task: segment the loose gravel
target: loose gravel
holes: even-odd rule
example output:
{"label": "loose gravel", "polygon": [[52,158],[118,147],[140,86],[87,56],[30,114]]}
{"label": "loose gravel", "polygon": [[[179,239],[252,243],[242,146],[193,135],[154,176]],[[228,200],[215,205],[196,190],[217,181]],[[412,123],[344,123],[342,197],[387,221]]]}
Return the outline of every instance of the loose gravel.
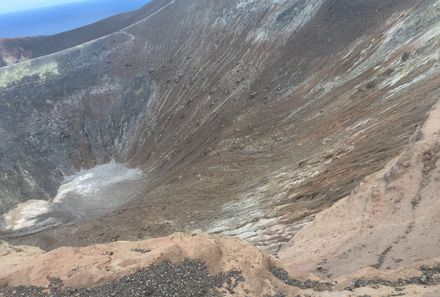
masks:
{"label": "loose gravel", "polygon": [[222,296],[222,293],[227,291],[233,293],[238,284],[244,281],[244,278],[239,271],[232,271],[215,275],[211,275],[208,271],[206,265],[201,262],[186,259],[179,265],[174,265],[167,261],[158,264],[124,277],[111,283],[92,288],[85,288],[77,289],[64,287],[63,282],[58,279],[52,279],[49,288],[33,287],[25,287],[7,288],[0,291],[0,296],[9,297],[25,296],[26,297],[46,297],[50,296],[55,297],[73,296],[83,297],[87,296],[100,297],[109,297],[113,296],[124,297],[144,296],[157,297],[215,297]]}
{"label": "loose gravel", "polygon": [[[347,291],[351,291],[357,288],[376,286],[382,286],[398,288],[410,285],[419,285],[432,286],[440,284],[440,265],[432,267],[421,267],[420,271],[423,275],[409,278],[402,278],[396,281],[385,280],[381,279],[355,279],[349,286],[344,289]],[[309,280],[302,281],[296,279],[290,278],[287,271],[278,267],[271,267],[270,272],[277,278],[290,286],[305,289],[310,289],[321,292],[324,291],[332,291],[334,288],[334,284],[325,282],[321,282]]]}

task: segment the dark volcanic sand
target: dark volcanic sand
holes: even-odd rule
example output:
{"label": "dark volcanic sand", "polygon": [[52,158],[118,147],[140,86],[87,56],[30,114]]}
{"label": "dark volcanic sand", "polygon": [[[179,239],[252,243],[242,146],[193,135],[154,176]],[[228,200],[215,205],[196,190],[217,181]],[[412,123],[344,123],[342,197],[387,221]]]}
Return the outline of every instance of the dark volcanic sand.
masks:
{"label": "dark volcanic sand", "polygon": [[186,260],[179,265],[174,266],[173,264],[167,261],[140,271],[132,275],[126,276],[112,283],[93,288],[83,288],[79,289],[65,288],[61,280],[53,279],[48,289],[39,287],[21,287],[4,289],[0,292],[0,296],[10,297],[21,296],[31,297],[50,296],[58,297],[65,296],[86,296],[103,297],[116,296],[120,297],[131,296],[174,297],[211,297],[222,296],[221,291],[227,291],[232,292],[239,282],[245,281],[240,272],[236,271],[232,271],[215,275],[211,275],[204,264],[200,262],[191,260]]}
{"label": "dark volcanic sand", "polygon": [[[350,291],[356,288],[378,285],[397,288],[412,285],[419,285],[432,286],[440,284],[440,265],[432,267],[421,267],[421,276],[419,276],[408,278],[401,278],[396,281],[378,279],[356,279],[352,281],[351,285],[344,289]],[[278,267],[271,267],[270,271],[278,279],[291,286],[303,289],[311,289],[315,291],[332,291],[334,288],[334,284],[330,283],[309,280],[303,281],[296,279],[290,278],[287,271]]]}

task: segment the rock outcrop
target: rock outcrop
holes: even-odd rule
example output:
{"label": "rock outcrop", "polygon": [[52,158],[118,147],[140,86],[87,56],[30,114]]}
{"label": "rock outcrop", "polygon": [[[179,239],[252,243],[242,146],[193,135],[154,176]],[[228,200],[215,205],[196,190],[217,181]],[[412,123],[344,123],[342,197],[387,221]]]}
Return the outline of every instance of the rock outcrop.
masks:
{"label": "rock outcrop", "polygon": [[205,264],[210,273],[215,274],[230,271],[239,271],[246,281],[239,284],[235,289],[243,293],[246,291],[253,296],[268,293],[273,289],[270,283],[260,282],[261,279],[273,280],[274,278],[269,271],[272,259],[260,252],[256,248],[237,239],[229,239],[221,236],[211,237],[200,234],[176,234],[168,237],[136,242],[117,242],[105,245],[99,245],[82,248],[61,248],[48,253],[24,247],[4,247],[1,257],[2,269],[0,273],[0,283],[9,286],[32,286],[48,287],[50,279],[57,278],[61,279],[66,287],[81,288],[92,287],[114,281],[124,276],[132,274],[140,270],[165,261],[169,261],[174,264],[180,263],[186,259],[197,259]]}
{"label": "rock outcrop", "polygon": [[[290,278],[288,272],[282,268],[282,262],[264,254],[253,246],[236,239],[198,234],[175,234],[168,237],[136,242],[118,242],[81,248],[61,248],[48,252],[34,248],[22,246],[14,247],[4,244],[0,246],[2,269],[0,273],[0,296],[8,297],[15,296],[166,296],[246,296],[258,297],[279,296],[349,296],[353,297],[368,296],[387,296],[396,292],[404,296],[434,296],[440,292],[440,266],[420,270],[412,269],[390,271],[386,273],[360,272],[352,276],[323,281],[316,277],[297,279]],[[394,280],[399,275],[399,281]]]}

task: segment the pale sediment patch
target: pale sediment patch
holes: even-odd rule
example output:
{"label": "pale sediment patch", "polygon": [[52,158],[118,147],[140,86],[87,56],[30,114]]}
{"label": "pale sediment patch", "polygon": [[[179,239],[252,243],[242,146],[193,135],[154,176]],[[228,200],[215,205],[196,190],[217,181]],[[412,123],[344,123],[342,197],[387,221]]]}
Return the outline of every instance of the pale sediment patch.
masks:
{"label": "pale sediment patch", "polygon": [[277,210],[287,203],[288,197],[290,196],[289,191],[299,186],[324,171],[327,166],[331,163],[331,158],[330,160],[307,164],[302,168],[291,171],[288,166],[277,171],[267,177],[267,181],[261,182],[254,186],[252,190],[238,198],[236,201],[232,201],[225,204],[220,212],[221,216],[215,220],[204,230],[208,233],[220,233],[229,236],[237,237],[250,243],[265,251],[272,253],[277,253],[280,248],[313,219],[313,215],[307,214],[298,214],[301,218],[295,224],[289,223],[289,218],[277,212]]}
{"label": "pale sediment patch", "polygon": [[83,170],[72,176],[66,177],[63,183],[59,188],[57,194],[50,202],[41,200],[30,200],[20,204],[14,209],[0,217],[0,232],[13,235],[16,233],[29,233],[38,231],[62,224],[79,222],[85,220],[102,216],[114,210],[130,200],[142,191],[143,187],[143,172],[139,169],[128,168],[126,165],[117,163],[113,161],[107,164],[100,165],[88,170]]}
{"label": "pale sediment patch", "polygon": [[50,202],[41,200],[30,200],[20,204],[14,209],[9,212],[2,217],[3,223],[7,229],[9,225],[11,230],[17,230],[25,228],[30,228],[34,225],[36,220],[39,216],[47,213],[50,209]]}
{"label": "pale sediment patch", "polygon": [[58,64],[54,61],[44,62],[26,61],[21,63],[7,67],[2,68],[0,71],[0,88],[4,88],[10,85],[21,81],[24,77],[38,76],[40,80],[44,81],[51,76],[55,76],[59,74]]}

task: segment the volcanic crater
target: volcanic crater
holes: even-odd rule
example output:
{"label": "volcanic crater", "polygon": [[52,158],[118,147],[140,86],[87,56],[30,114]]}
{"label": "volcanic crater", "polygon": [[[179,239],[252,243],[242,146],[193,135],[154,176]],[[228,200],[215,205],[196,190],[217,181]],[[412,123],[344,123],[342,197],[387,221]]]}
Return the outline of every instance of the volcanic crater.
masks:
{"label": "volcanic crater", "polygon": [[52,36],[0,40],[0,237],[12,244],[27,244],[50,250],[63,246],[84,246],[121,240],[139,240],[195,230],[238,237],[273,255],[290,251],[291,239],[315,220],[315,215],[346,197],[368,176],[382,169],[406,148],[439,98],[440,74],[440,5],[438,0],[271,0],[267,1],[247,0],[198,1],[194,0],[155,0],[136,11],[115,16],[82,28]]}

